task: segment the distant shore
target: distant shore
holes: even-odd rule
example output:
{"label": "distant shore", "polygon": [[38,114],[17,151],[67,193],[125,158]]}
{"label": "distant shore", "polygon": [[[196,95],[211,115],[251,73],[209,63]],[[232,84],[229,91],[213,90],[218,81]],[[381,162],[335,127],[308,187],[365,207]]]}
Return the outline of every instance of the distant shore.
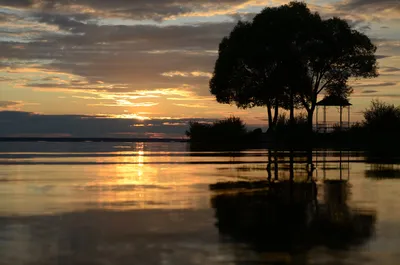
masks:
{"label": "distant shore", "polygon": [[253,141],[220,142],[210,141],[190,141],[190,139],[168,138],[117,138],[75,137],[66,138],[58,137],[0,137],[0,143],[12,143],[25,142],[38,143],[42,142],[65,143],[100,143],[104,142],[113,143],[136,143],[140,142],[149,143],[186,143],[190,144],[190,149],[194,151],[199,150],[220,150],[225,151],[230,150],[263,149],[286,150],[309,150],[309,148],[316,149],[349,150],[357,151],[386,150],[385,153],[390,153],[390,151],[397,151],[400,147],[398,141],[391,141],[387,142],[388,139],[374,139],[374,141],[369,141],[359,135],[351,135],[344,132],[337,134],[316,134],[310,138],[304,138],[300,141],[295,141],[288,139],[274,139],[274,137],[268,137],[264,132],[260,138]]}
{"label": "distant shore", "polygon": [[93,138],[73,137],[69,138],[47,137],[0,137],[0,142],[188,142],[188,139],[164,138]]}

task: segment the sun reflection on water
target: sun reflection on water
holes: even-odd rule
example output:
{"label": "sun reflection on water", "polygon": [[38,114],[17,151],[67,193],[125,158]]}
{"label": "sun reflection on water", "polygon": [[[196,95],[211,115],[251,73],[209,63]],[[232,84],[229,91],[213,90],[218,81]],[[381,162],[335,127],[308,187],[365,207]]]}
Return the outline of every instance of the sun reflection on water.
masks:
{"label": "sun reflection on water", "polygon": [[97,200],[98,206],[105,208],[121,209],[144,208],[149,208],[160,207],[160,205],[164,205],[166,200],[170,197],[171,187],[168,185],[160,185],[159,174],[159,169],[151,164],[145,164],[149,157],[145,152],[143,143],[137,143],[134,147],[134,151],[130,154],[126,152],[116,152],[117,155],[113,157],[115,164],[108,165],[98,172],[98,181],[95,185],[99,187],[99,196]]}
{"label": "sun reflection on water", "polygon": [[140,209],[152,209],[156,208],[160,209],[203,208],[208,207],[208,193],[207,189],[199,189],[208,186],[210,179],[215,180],[208,166],[185,164],[169,164],[169,162],[180,161],[186,161],[191,158],[188,156],[171,156],[171,152],[155,152],[148,150],[144,143],[136,143],[132,148],[132,152],[123,151],[114,153],[117,154],[111,158],[113,163],[96,167],[92,167],[96,176],[94,183],[88,183],[87,190],[93,191],[93,196],[97,196],[94,201],[96,208],[101,208],[121,210]]}

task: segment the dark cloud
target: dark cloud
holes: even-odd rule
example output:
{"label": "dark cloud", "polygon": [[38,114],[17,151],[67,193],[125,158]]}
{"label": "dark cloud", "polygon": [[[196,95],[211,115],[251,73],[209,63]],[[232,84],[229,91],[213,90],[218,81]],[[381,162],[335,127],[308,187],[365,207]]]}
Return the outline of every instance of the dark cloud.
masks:
{"label": "dark cloud", "polygon": [[[0,77],[0,82],[5,82],[13,80],[12,79],[5,77]],[[0,70],[2,66],[1,65],[0,63]]]}
{"label": "dark cloud", "polygon": [[97,82],[81,84],[80,84],[76,82],[72,81],[68,83],[36,83],[34,82],[23,84],[23,87],[31,88],[50,89],[65,89],[84,90],[88,91],[107,92],[117,92],[126,91],[128,87],[124,86],[113,86],[110,88],[102,86],[100,86]]}
{"label": "dark cloud", "polygon": [[400,72],[400,68],[396,67],[381,67],[381,70],[386,73]]}
{"label": "dark cloud", "polygon": [[395,82],[380,82],[382,83],[368,84],[360,84],[354,86],[356,87],[381,87],[394,86],[398,84]]}
{"label": "dark cloud", "polygon": [[[48,64],[39,66],[45,70],[53,70],[70,73],[87,78],[91,82],[103,81],[108,83],[129,84],[127,88],[116,87],[115,90],[122,91],[140,89],[149,89],[181,86],[183,80],[178,78],[171,79],[160,74],[172,71],[192,71],[211,72],[216,58],[216,51],[219,43],[223,36],[227,35],[234,26],[234,22],[214,23],[203,23],[195,25],[169,26],[165,27],[154,25],[117,26],[89,24],[83,23],[62,15],[40,15],[40,22],[58,26],[62,29],[70,31],[72,35],[62,35],[44,36],[42,40],[21,44],[16,49],[13,42],[0,42],[0,55],[14,60],[17,65],[19,61],[40,60],[47,60],[53,62]],[[198,88],[207,86],[207,82],[194,77],[185,78],[184,83]],[[46,88],[51,87],[68,88],[68,85],[43,84],[35,82],[25,86]]]}
{"label": "dark cloud", "polygon": [[103,1],[95,0],[30,0],[0,0],[0,5],[15,7],[27,8],[41,10],[54,10],[66,12],[66,11],[73,12],[78,8],[81,13],[90,13],[95,12],[98,16],[109,17],[120,17],[134,19],[146,19],[161,20],[166,17],[181,15],[194,12],[205,12],[217,9],[222,9],[227,8],[247,2],[246,0],[220,0],[216,2],[211,2],[207,0],[134,0],[130,1],[122,0]]}
{"label": "dark cloud", "polygon": [[[190,120],[204,121],[208,122],[212,120],[200,119],[176,119],[172,120],[158,119],[146,120],[144,121],[132,119],[106,118],[90,116],[76,115],[43,115],[26,112],[12,111],[0,111],[0,127],[1,125],[0,137],[19,136],[61,135],[68,135],[74,137],[147,137],[155,135],[163,135],[167,137],[183,137],[186,129]],[[143,126],[134,126],[136,125],[145,125]]]}
{"label": "dark cloud", "polygon": [[379,92],[376,90],[364,90],[360,93],[367,94],[369,94]]}
{"label": "dark cloud", "polygon": [[364,93],[360,94],[352,95],[352,97],[363,97],[372,99],[375,98],[388,98],[388,100],[396,100],[400,99],[400,95],[398,94],[391,94],[379,93],[379,91],[377,91],[376,94],[373,95],[369,95],[369,93]]}
{"label": "dark cloud", "polygon": [[383,59],[388,58],[393,56],[387,55],[376,55],[376,58],[379,59]]}
{"label": "dark cloud", "polygon": [[343,3],[345,4],[340,4],[338,7],[343,10],[359,12],[367,10],[373,11],[375,12],[389,9],[393,10],[397,12],[400,12],[400,5],[398,0],[350,0]]}
{"label": "dark cloud", "polygon": [[6,108],[18,105],[22,104],[20,103],[22,102],[14,101],[0,101],[0,108]]}
{"label": "dark cloud", "polygon": [[61,15],[40,14],[36,16],[40,22],[55,25],[74,34],[66,36],[53,36],[53,40],[65,45],[77,46],[101,44],[115,51],[117,47],[111,45],[116,44],[129,44],[132,50],[141,51],[166,49],[217,49],[219,41],[233,29],[235,22],[207,23],[200,23],[193,25],[170,26],[148,25],[135,25],[131,26],[125,25],[102,25],[80,22],[69,16]]}
{"label": "dark cloud", "polygon": [[370,38],[373,43],[378,44],[382,44],[392,41],[392,39],[384,38],[376,38],[372,37]]}
{"label": "dark cloud", "polygon": [[393,99],[399,99],[400,97],[400,95],[398,94],[383,94],[379,95],[376,95],[380,97],[385,97]]}
{"label": "dark cloud", "polygon": [[32,0],[0,0],[0,6],[18,7],[31,7],[34,3],[36,1]]}

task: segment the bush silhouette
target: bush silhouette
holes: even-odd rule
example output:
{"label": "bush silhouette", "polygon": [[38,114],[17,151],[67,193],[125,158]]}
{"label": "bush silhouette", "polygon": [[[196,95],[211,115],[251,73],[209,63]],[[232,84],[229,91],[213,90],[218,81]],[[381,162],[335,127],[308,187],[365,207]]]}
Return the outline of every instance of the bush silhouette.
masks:
{"label": "bush silhouette", "polygon": [[363,125],[367,131],[371,134],[390,134],[397,135],[400,131],[400,108],[396,107],[392,104],[388,104],[377,100],[373,100],[370,107],[364,111],[364,117],[365,121],[364,121]]}
{"label": "bush silhouette", "polygon": [[[196,122],[190,122],[189,126],[189,130],[186,131],[186,135],[190,138],[190,141],[195,142],[201,142],[224,143],[228,143],[241,142],[246,140],[248,132],[244,123],[241,119],[237,117],[231,116],[231,117],[218,121],[216,121],[212,124],[207,124]],[[258,133],[259,131],[255,132],[252,132],[252,134]]]}

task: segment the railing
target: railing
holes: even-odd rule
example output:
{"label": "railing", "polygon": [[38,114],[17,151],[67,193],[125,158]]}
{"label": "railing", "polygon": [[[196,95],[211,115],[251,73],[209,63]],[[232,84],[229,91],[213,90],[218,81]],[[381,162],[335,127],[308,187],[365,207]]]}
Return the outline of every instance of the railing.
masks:
{"label": "railing", "polygon": [[347,130],[351,128],[352,126],[357,124],[357,122],[342,122],[342,123],[341,127],[339,122],[329,122],[323,123],[324,122],[316,124],[313,126],[314,131],[319,132],[324,132],[328,133],[338,129],[341,128],[341,130]]}

